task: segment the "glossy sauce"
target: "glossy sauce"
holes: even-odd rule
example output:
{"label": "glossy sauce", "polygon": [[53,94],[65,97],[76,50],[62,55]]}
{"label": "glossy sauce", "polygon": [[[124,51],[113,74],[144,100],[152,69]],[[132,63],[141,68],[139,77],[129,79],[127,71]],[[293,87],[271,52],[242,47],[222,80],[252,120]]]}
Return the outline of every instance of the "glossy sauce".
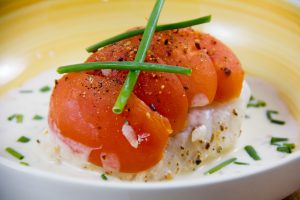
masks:
{"label": "glossy sauce", "polygon": [[[49,171],[66,176],[74,176],[85,179],[94,180],[101,180],[100,174],[101,170],[96,167],[91,170],[91,166],[81,160],[84,154],[70,156],[70,150],[61,148],[56,145],[59,141],[51,136],[48,132],[47,118],[50,95],[50,91],[43,93],[38,90],[45,85],[53,86],[53,80],[59,76],[53,71],[44,73],[26,83],[19,88],[10,91],[0,98],[0,156],[17,163],[20,162],[5,151],[5,147],[12,147],[24,155],[25,157],[22,161],[29,163],[30,167],[45,171]],[[188,174],[176,176],[175,179],[181,179],[210,178],[211,176],[228,175],[240,173],[250,173],[255,169],[271,165],[290,155],[276,151],[276,146],[270,145],[270,140],[272,136],[289,138],[289,143],[295,143],[297,152],[300,144],[300,130],[297,123],[290,113],[287,107],[277,94],[276,90],[266,82],[256,78],[248,77],[247,81],[252,91],[252,95],[257,99],[263,100],[267,102],[267,106],[260,108],[247,108],[247,115],[248,117],[244,119],[241,136],[234,148],[231,152],[224,153],[221,157],[215,160],[203,163],[201,167],[195,171]],[[240,165],[232,164],[224,168],[213,175],[205,176],[204,172],[222,161],[232,157],[237,157],[237,161],[249,163],[249,165]],[[274,117],[284,120],[286,124],[282,126],[270,123],[266,116],[266,109],[279,111],[279,114]],[[253,145],[262,159],[261,161],[255,161],[242,149],[246,145]],[[22,123],[17,123],[14,121],[8,121],[7,118],[14,113],[19,113],[24,115],[24,119]],[[28,137],[32,140],[27,143],[20,143],[15,141],[22,135]],[[32,117],[36,114],[43,116],[43,120],[32,120]],[[61,159],[60,155],[68,155],[69,159],[68,161]],[[32,93],[20,93],[20,90],[32,90]],[[110,176],[107,179],[119,181],[118,179]]]}

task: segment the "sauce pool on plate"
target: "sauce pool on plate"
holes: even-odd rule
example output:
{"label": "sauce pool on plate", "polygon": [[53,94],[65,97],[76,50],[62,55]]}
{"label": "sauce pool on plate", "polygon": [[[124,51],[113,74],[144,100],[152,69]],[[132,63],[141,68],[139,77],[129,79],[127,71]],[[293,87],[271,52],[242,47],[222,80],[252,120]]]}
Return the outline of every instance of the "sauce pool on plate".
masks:
{"label": "sauce pool on plate", "polygon": [[[19,88],[11,90],[0,98],[0,130],[0,156],[21,164],[25,167],[31,167],[39,170],[48,171],[65,176],[75,176],[82,179],[95,180],[113,180],[118,181],[121,179],[108,175],[100,175],[104,173],[101,169],[84,162],[80,157],[72,156],[68,150],[56,145],[59,141],[55,140],[48,131],[47,118],[48,113],[49,99],[53,85],[53,80],[59,76],[52,71],[41,74],[27,82]],[[276,91],[269,83],[254,77],[247,77],[246,80],[251,89],[252,96],[249,102],[244,121],[243,122],[241,135],[233,149],[222,153],[218,159],[214,160],[208,160],[201,164],[201,167],[192,172],[179,175],[172,177],[175,179],[182,179],[207,178],[218,175],[231,175],[239,173],[249,173],[254,169],[274,164],[298,150],[300,138],[299,134],[300,130],[295,120],[282,100],[281,100]],[[245,146],[252,146],[261,160],[253,160],[253,155],[245,150]],[[8,152],[6,148],[10,148],[23,156],[23,158],[17,157]],[[218,166],[229,160],[230,163],[222,167]],[[68,161],[63,158],[69,157]]]}

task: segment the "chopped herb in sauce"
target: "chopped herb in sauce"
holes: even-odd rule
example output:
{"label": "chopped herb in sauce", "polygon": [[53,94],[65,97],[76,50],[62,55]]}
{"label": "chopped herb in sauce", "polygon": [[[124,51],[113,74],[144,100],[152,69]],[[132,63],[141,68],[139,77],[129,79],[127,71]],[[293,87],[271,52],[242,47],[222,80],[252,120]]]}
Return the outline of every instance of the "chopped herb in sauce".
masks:
{"label": "chopped herb in sauce", "polygon": [[295,144],[293,143],[284,143],[282,142],[287,142],[288,140],[288,138],[284,138],[272,137],[270,143],[272,145],[273,145],[277,146],[276,150],[279,152],[286,153],[292,153],[293,149],[295,148]]}
{"label": "chopped herb in sauce", "polygon": [[292,149],[290,147],[284,146],[279,146],[278,148],[277,146],[277,151],[285,153],[292,153]]}
{"label": "chopped herb in sauce", "polygon": [[25,162],[20,162],[20,164],[25,166],[29,166],[29,163]]}
{"label": "chopped herb in sauce", "polygon": [[220,170],[230,164],[236,161],[238,159],[236,158],[232,158],[230,159],[229,159],[212,168],[203,174],[206,174],[204,175],[211,174],[212,174]]}
{"label": "chopped herb in sauce", "polygon": [[14,114],[10,116],[6,119],[10,121],[11,121],[15,119],[17,123],[22,123],[23,122],[23,118],[24,118],[22,114]]}
{"label": "chopped herb in sauce", "polygon": [[260,108],[258,107],[264,107],[268,104],[264,101],[255,99],[253,96],[251,96],[249,101],[247,105],[248,109],[250,107]]}
{"label": "chopped herb in sauce", "polygon": [[234,164],[239,165],[249,165],[249,163],[241,162],[235,161]]}
{"label": "chopped herb in sauce", "polygon": [[285,143],[282,145],[291,149],[291,150],[294,149],[295,149],[295,144],[293,143]]}
{"label": "chopped herb in sauce", "polygon": [[5,149],[6,151],[7,152],[14,157],[20,160],[21,160],[25,157],[23,155],[12,148],[10,147],[8,147]]}
{"label": "chopped herb in sauce", "polygon": [[39,89],[41,90],[38,91],[43,92],[47,92],[51,90],[52,89],[48,86],[45,86]]}
{"label": "chopped herb in sauce", "polygon": [[270,143],[272,145],[278,145],[279,142],[284,142],[288,141],[288,138],[282,138],[276,137],[272,137]]}
{"label": "chopped herb in sauce", "polygon": [[107,176],[103,173],[102,175],[101,173],[101,178],[106,181],[108,180]]}
{"label": "chopped herb in sauce", "polygon": [[33,93],[33,91],[31,90],[20,90],[19,93]]}
{"label": "chopped herb in sauce", "polygon": [[257,161],[257,160],[261,160],[260,156],[259,156],[253,146],[249,145],[248,145],[244,147],[245,151],[247,152],[249,156],[253,158],[253,159]]}
{"label": "chopped herb in sauce", "polygon": [[36,120],[42,120],[44,118],[42,116],[38,115],[33,115],[35,116],[31,119]]}
{"label": "chopped herb in sauce", "polygon": [[30,140],[31,139],[24,136],[21,136],[17,141],[21,143],[28,143]]}
{"label": "chopped herb in sauce", "polygon": [[281,120],[275,119],[274,119],[272,115],[277,114],[279,114],[279,112],[274,110],[267,110],[266,114],[268,119],[269,119],[270,122],[276,124],[280,125],[284,125],[285,123],[286,122]]}

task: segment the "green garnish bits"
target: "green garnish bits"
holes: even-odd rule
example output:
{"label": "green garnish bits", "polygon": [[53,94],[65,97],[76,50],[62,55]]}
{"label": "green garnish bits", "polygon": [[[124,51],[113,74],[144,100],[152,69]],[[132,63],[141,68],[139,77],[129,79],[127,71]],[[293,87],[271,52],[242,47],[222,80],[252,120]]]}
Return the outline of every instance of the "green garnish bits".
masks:
{"label": "green garnish bits", "polygon": [[234,164],[239,165],[249,165],[249,163],[241,162],[237,161],[235,162],[234,163]]}
{"label": "green garnish bits", "polygon": [[18,92],[23,93],[32,93],[34,91],[30,90],[21,90]]}
{"label": "green garnish bits", "polygon": [[267,117],[271,123],[277,124],[280,125],[284,125],[285,123],[286,122],[281,120],[275,119],[273,117],[274,113],[275,115],[279,114],[279,112],[274,110],[267,110],[266,113]]}
{"label": "green garnish bits", "polygon": [[20,139],[19,137],[17,141],[21,143],[28,143],[30,140],[31,139],[24,136],[21,136]]}
{"label": "green garnish bits", "polygon": [[[164,0],[157,0],[157,1],[153,9],[146,27],[134,61],[135,62],[139,63],[143,63],[145,59],[146,55],[151,43],[153,35],[155,31],[156,27],[159,17],[161,11],[164,3]],[[122,113],[123,110],[127,102],[139,76],[140,72],[140,70],[130,70],[122,88],[115,104],[112,110],[114,113],[118,114]]]}
{"label": "green garnish bits", "polygon": [[270,141],[270,144],[273,145],[279,145],[277,143],[281,142],[285,142],[288,141],[288,138],[282,138],[276,137],[272,137]]}
{"label": "green garnish bits", "polygon": [[257,160],[261,160],[261,159],[257,153],[253,146],[249,145],[248,145],[244,147],[245,151],[247,152],[249,156],[253,158],[253,159],[257,161]]}
{"label": "green garnish bits", "polygon": [[31,119],[36,120],[42,120],[44,118],[42,116],[38,115],[33,115],[35,116]]}
{"label": "green garnish bits", "polygon": [[108,180],[107,176],[103,173],[102,175],[101,173],[101,178],[106,181]]}
{"label": "green garnish bits", "polygon": [[258,107],[264,107],[268,104],[266,102],[261,100],[257,100],[255,97],[251,96],[247,105],[248,109],[250,107],[260,108]]}
{"label": "green garnish bits", "polygon": [[236,161],[238,159],[236,158],[232,158],[230,159],[229,159],[212,168],[203,174],[206,174],[204,175],[211,174],[212,174],[220,170],[230,164]]}
{"label": "green garnish bits", "polygon": [[47,92],[51,90],[51,87],[49,86],[43,86],[42,89],[41,87],[39,91],[45,93],[43,92]]}
{"label": "green garnish bits", "polygon": [[29,166],[29,163],[25,162],[20,162],[20,164],[25,166]]}
{"label": "green garnish bits", "polygon": [[8,147],[5,149],[6,151],[7,152],[11,155],[19,160],[21,160],[25,157],[23,155],[12,148],[10,147]]}
{"label": "green garnish bits", "polygon": [[296,147],[294,143],[285,143],[283,142],[288,142],[289,139],[287,138],[272,137],[270,143],[272,145],[273,145],[277,146],[276,150],[279,152],[286,153],[292,153],[293,149],[295,149],[295,147]]}
{"label": "green garnish bits", "polygon": [[22,123],[23,121],[24,116],[21,114],[14,114],[10,116],[6,119],[10,121],[11,121],[15,119],[17,123]]}
{"label": "green garnish bits", "polygon": [[[126,39],[140,34],[143,34],[145,30],[144,28],[141,29],[133,30],[114,36],[103,41],[97,43],[86,48],[87,52],[94,52],[98,50],[98,49],[107,45],[110,44]],[[156,27],[155,31],[157,32],[161,31],[168,30],[183,28],[193,26],[199,24],[207,23],[210,22],[211,18],[211,15],[210,15],[198,18],[196,18],[191,20],[174,23],[170,24],[160,25]]]}

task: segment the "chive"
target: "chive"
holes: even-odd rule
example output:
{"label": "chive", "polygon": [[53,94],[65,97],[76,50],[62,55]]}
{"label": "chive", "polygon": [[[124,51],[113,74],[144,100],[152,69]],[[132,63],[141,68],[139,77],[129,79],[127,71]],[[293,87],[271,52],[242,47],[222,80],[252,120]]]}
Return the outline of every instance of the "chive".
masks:
{"label": "chive", "polygon": [[261,159],[257,153],[253,146],[249,145],[248,145],[244,147],[245,151],[247,152],[249,156],[253,158],[255,160],[261,160]]}
{"label": "chive", "polygon": [[277,146],[277,151],[285,153],[291,153],[292,151],[293,150],[289,147],[285,146],[279,146],[278,148]]}
{"label": "chive", "polygon": [[295,144],[293,143],[285,143],[282,145],[291,149],[291,150],[294,149],[295,149]]}
{"label": "chive", "polygon": [[47,92],[51,90],[52,89],[48,86],[43,86],[42,89],[41,87],[39,91],[42,92]]}
{"label": "chive", "polygon": [[22,123],[23,121],[23,115],[21,114],[17,114],[16,117],[16,122],[18,123]]}
{"label": "chive", "polygon": [[26,162],[20,162],[20,164],[25,166],[29,166],[30,165]]}
{"label": "chive", "polygon": [[276,124],[280,125],[284,125],[285,123],[285,121],[274,119],[273,119],[272,115],[275,114],[279,114],[279,112],[274,110],[267,110],[266,114],[268,119],[269,119],[270,122]]}
{"label": "chive", "polygon": [[21,143],[28,143],[30,140],[31,139],[24,136],[21,136],[17,141]]}
{"label": "chive", "polygon": [[235,163],[234,161],[234,164],[241,165],[249,165],[249,163],[241,162],[236,161]]}
{"label": "chive", "polygon": [[282,138],[276,137],[272,137],[270,143],[272,145],[277,145],[278,142],[283,142],[288,141],[288,138]]}
{"label": "chive", "polygon": [[[164,0],[157,0],[155,5],[152,11],[147,24],[141,41],[135,58],[134,61],[140,63],[144,62],[147,52],[152,40],[153,35],[155,31],[158,19],[164,3]],[[125,81],[123,86],[112,110],[113,110],[114,113],[118,114],[122,113],[122,112],[135,85],[140,73],[140,70],[130,70]]]}
{"label": "chive", "polygon": [[6,151],[7,152],[11,155],[20,160],[21,160],[25,157],[23,155],[12,148],[10,147],[8,147],[5,149]]}
{"label": "chive", "polygon": [[106,181],[108,180],[107,176],[103,173],[102,172],[101,177],[102,179]]}
{"label": "chive", "polygon": [[158,64],[150,63],[125,62],[93,62],[91,63],[86,63],[76,64],[65,66],[60,67],[56,70],[59,74],[72,72],[76,72],[90,70],[108,69],[129,70],[135,70],[152,71],[156,71],[174,73],[185,74],[190,75],[192,70],[188,68],[175,66]]}
{"label": "chive", "polygon": [[[94,52],[98,50],[100,48],[113,43],[144,33],[145,29],[143,27],[142,29],[138,29],[129,31],[112,37],[105,40],[97,43],[86,48],[87,52]],[[177,29],[181,28],[188,27],[196,25],[210,22],[211,18],[211,15],[210,15],[198,18],[196,18],[191,20],[174,23],[170,24],[160,25],[156,27],[155,31],[157,32],[167,30]]]}
{"label": "chive", "polygon": [[22,114],[14,114],[10,116],[8,118],[6,118],[10,121],[14,120],[15,118],[17,123],[22,123],[23,122],[23,118],[24,118]]}
{"label": "chive", "polygon": [[44,118],[42,116],[38,115],[33,115],[35,116],[31,119],[36,120],[42,120]]}
{"label": "chive", "polygon": [[251,96],[247,105],[248,109],[250,107],[256,107],[256,108],[260,107],[264,107],[268,104],[264,101],[255,99],[253,96]]}
{"label": "chive", "polygon": [[32,93],[34,91],[30,90],[21,90],[18,92],[23,93]]}
{"label": "chive", "polygon": [[229,159],[223,162],[212,168],[204,173],[205,175],[208,174],[212,174],[220,170],[230,164],[236,161],[238,159],[236,158],[232,158],[230,159]]}
{"label": "chive", "polygon": [[11,121],[15,118],[16,118],[16,114],[14,114],[10,116],[6,119],[8,120]]}

